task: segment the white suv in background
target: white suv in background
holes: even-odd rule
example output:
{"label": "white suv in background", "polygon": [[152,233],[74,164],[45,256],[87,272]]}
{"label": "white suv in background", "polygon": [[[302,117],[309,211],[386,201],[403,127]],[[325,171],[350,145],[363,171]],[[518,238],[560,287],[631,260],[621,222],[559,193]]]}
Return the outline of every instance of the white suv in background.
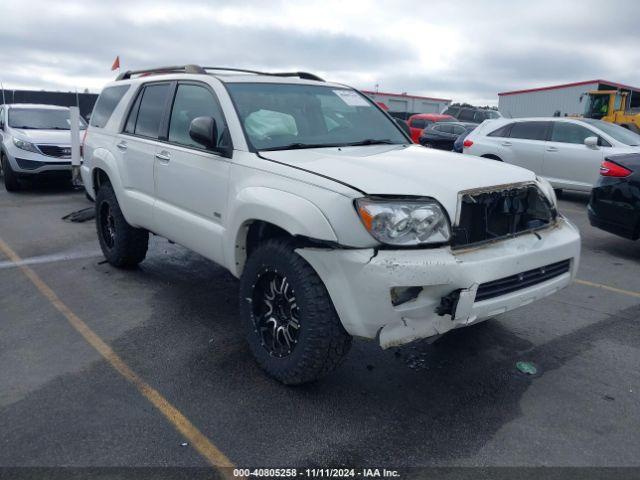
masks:
{"label": "white suv in background", "polygon": [[580,239],[577,229],[558,213],[552,187],[528,170],[487,160],[470,161],[461,155],[415,146],[397,123],[366,96],[344,85],[325,82],[310,73],[270,74],[188,66],[123,73],[104,89],[95,106],[84,144],[83,180],[89,195],[95,198],[97,235],[104,255],[115,267],[133,267],[146,257],[149,231],[168,238],[224,266],[239,279],[239,314],[246,327],[249,346],[259,365],[282,383],[295,384],[311,381],[332,371],[348,352],[353,336],[377,340],[384,349],[476,323],[554,293],[570,283],[578,267]]}
{"label": "white suv in background", "polygon": [[598,120],[590,119],[554,118],[529,118],[492,120],[484,123],[465,138],[463,153],[497,160],[527,168],[546,179],[558,190],[569,189],[589,192],[599,177],[599,167],[605,158],[614,155],[640,151],[640,136],[618,125]]}
{"label": "white suv in background", "polygon": [[[0,105],[0,163],[4,177],[5,188],[9,191],[18,191],[21,187],[20,179],[40,175],[61,175],[71,179],[71,141],[69,108],[49,105],[27,104]],[[85,121],[80,119],[80,129],[86,129]]]}

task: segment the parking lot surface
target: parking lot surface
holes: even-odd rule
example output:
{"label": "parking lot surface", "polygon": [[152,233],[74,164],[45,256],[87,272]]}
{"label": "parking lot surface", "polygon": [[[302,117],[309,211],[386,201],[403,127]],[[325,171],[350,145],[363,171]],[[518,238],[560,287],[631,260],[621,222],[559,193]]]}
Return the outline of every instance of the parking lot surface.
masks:
{"label": "parking lot surface", "polygon": [[[578,225],[584,239],[578,282],[559,294],[472,327],[454,331],[431,345],[423,342],[383,352],[375,343],[356,340],[344,365],[326,379],[304,387],[285,387],[263,375],[250,356],[237,310],[238,282],[220,267],[164,239],[153,237],[147,258],[137,270],[120,271],[103,262],[92,221],[72,224],[61,220],[67,213],[91,206],[82,193],[60,187],[36,188],[12,195],[0,188],[0,451],[0,466],[200,466],[227,462],[240,467],[329,466],[640,466],[640,245],[592,228],[587,221],[585,195],[566,195],[560,202],[562,212]],[[538,372],[528,376],[515,369],[518,361],[533,362]]]}

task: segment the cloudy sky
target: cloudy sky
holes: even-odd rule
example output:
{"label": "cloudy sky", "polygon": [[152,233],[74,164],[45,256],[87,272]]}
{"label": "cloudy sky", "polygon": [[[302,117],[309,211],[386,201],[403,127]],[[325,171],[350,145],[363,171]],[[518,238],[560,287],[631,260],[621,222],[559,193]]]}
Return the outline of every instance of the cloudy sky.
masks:
{"label": "cloudy sky", "polygon": [[0,79],[6,88],[24,88],[97,91],[115,75],[109,69],[117,54],[124,69],[163,65],[191,63],[271,70],[305,70],[364,89],[397,92],[429,95],[482,104],[497,104],[497,92],[558,83],[601,78],[640,86],[640,37],[637,21],[640,16],[640,2],[633,0],[500,0],[473,1],[459,0],[390,0],[368,1],[351,0],[267,1],[197,0],[167,1],[107,0],[55,1],[2,0],[0,35]]}

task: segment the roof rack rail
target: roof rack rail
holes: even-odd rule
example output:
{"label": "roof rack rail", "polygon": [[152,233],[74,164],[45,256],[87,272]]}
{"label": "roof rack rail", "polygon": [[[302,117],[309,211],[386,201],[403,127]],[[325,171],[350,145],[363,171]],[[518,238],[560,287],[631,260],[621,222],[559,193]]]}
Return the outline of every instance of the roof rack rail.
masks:
{"label": "roof rack rail", "polygon": [[188,65],[160,67],[150,69],[134,70],[128,70],[120,74],[116,79],[117,81],[130,79],[134,75],[145,75],[167,73],[181,73],[202,74],[206,73],[205,69],[197,65],[189,64]]}
{"label": "roof rack rail", "polygon": [[259,75],[275,76],[284,77],[298,77],[302,79],[318,81],[324,82],[324,80],[318,76],[314,74],[306,72],[267,72],[252,70],[235,68],[219,67],[202,67],[206,70],[213,70],[235,72],[245,73],[249,73]]}
{"label": "roof rack rail", "polygon": [[228,67],[202,67],[198,65],[190,64],[188,65],[174,66],[151,68],[153,69],[129,70],[122,72],[116,79],[117,81],[130,79],[134,76],[141,76],[155,74],[179,73],[204,74],[211,70],[245,73],[260,75],[284,77],[298,77],[301,79],[325,82],[322,78],[314,74],[306,72],[265,72],[253,70]]}
{"label": "roof rack rail", "polygon": [[302,79],[324,82],[324,79],[316,75],[311,73],[298,71],[299,72],[283,72],[269,73],[268,75],[278,76],[283,77],[287,77],[296,76]]}

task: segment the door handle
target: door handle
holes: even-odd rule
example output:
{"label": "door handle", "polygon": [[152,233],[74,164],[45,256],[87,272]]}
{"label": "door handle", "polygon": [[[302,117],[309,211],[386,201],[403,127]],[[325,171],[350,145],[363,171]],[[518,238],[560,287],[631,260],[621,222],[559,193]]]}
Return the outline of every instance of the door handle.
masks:
{"label": "door handle", "polygon": [[155,157],[163,163],[168,163],[170,160],[170,153],[166,151],[162,151],[155,154]]}
{"label": "door handle", "polygon": [[555,147],[548,147],[546,150],[549,152],[557,152],[559,149]]}
{"label": "door handle", "polygon": [[510,142],[502,142],[501,145],[504,146],[512,146],[512,143]]}
{"label": "door handle", "polygon": [[123,151],[127,150],[127,145],[126,141],[121,141],[116,145],[118,149],[122,150]]}

